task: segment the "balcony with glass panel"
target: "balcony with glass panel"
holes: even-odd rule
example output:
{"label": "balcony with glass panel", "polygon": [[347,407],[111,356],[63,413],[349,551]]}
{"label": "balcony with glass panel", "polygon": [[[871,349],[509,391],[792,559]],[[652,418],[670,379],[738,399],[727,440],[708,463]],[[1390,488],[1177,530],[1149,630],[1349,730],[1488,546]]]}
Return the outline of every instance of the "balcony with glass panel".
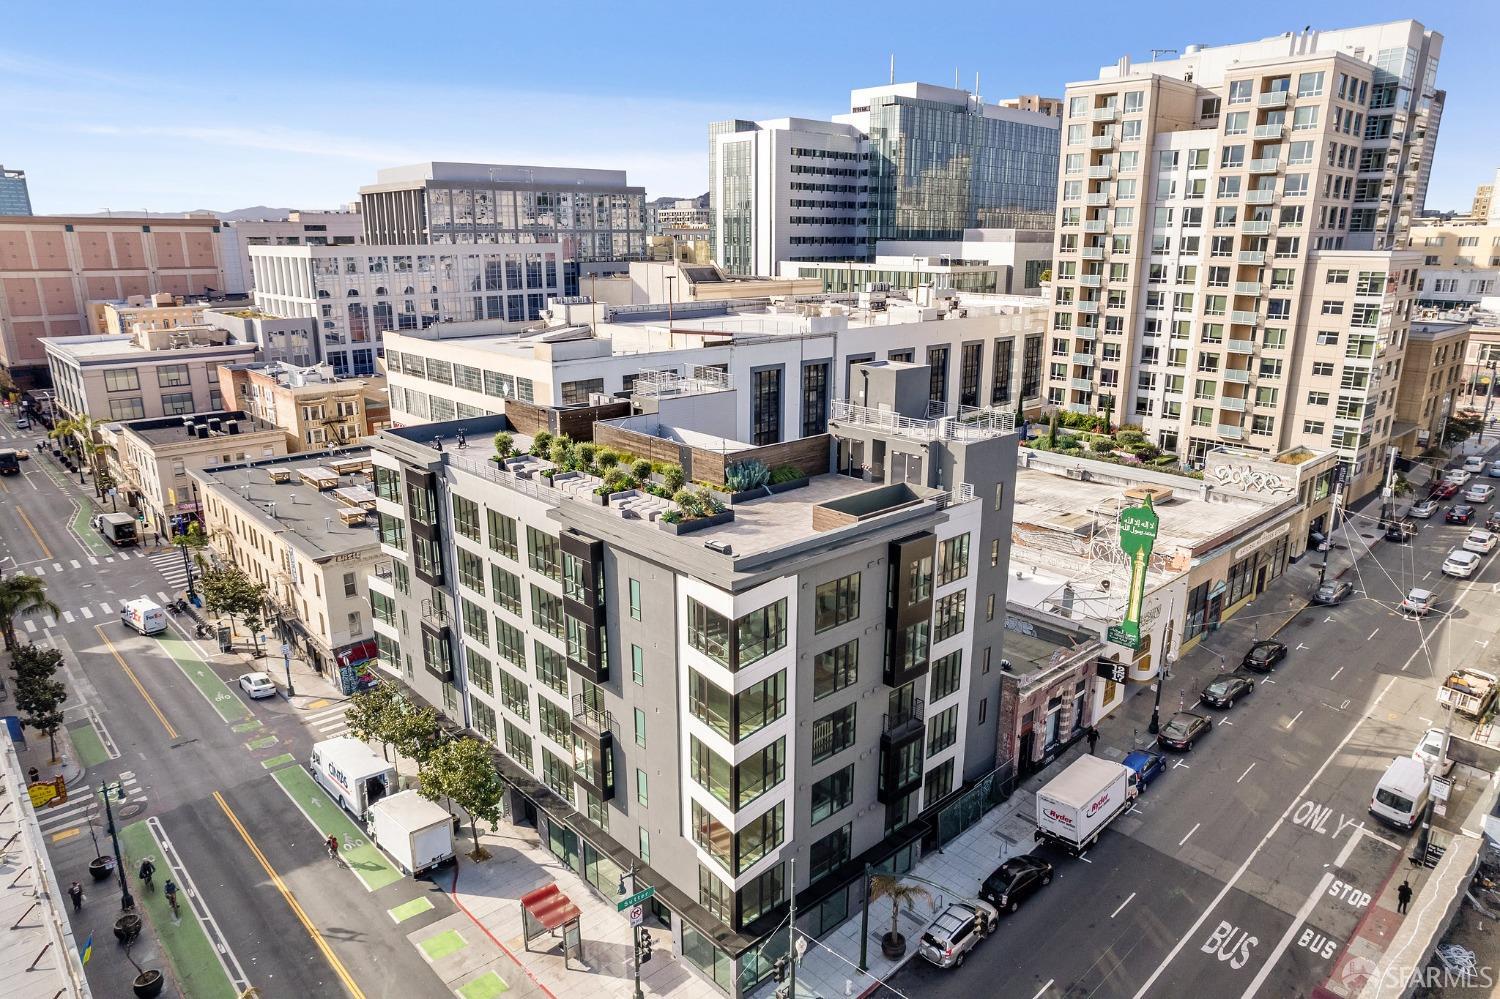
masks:
{"label": "balcony with glass panel", "polygon": [[1097,332],[1093,328],[1080,326],[1071,331],[1076,339],[1087,341],[1097,341]]}
{"label": "balcony with glass panel", "polygon": [[1262,293],[1262,284],[1258,281],[1236,281],[1234,284],[1234,293],[1237,295],[1259,297]]}
{"label": "balcony with glass panel", "polygon": [[1253,340],[1243,339],[1229,339],[1226,344],[1228,352],[1235,354],[1248,355],[1253,354],[1255,345]]}
{"label": "balcony with glass panel", "polygon": [[1105,256],[1105,249],[1101,246],[1086,246],[1081,249],[1081,257],[1085,260],[1103,260]]}
{"label": "balcony with glass panel", "polygon": [[1219,403],[1220,409],[1226,411],[1242,413],[1246,411],[1246,399],[1225,396],[1220,398]]}
{"label": "balcony with glass panel", "polygon": [[1249,384],[1251,377],[1251,372],[1247,369],[1229,367],[1222,371],[1223,379],[1226,383],[1243,384]]}
{"label": "balcony with glass panel", "polygon": [[1102,234],[1108,232],[1108,224],[1106,220],[1100,219],[1085,220],[1082,227],[1085,233],[1094,234]]}
{"label": "balcony with glass panel", "polygon": [[1253,326],[1257,324],[1259,320],[1259,314],[1253,311],[1233,310],[1230,314],[1230,320],[1232,324]]}
{"label": "balcony with glass panel", "polygon": [[1285,129],[1285,123],[1276,123],[1272,124],[1267,124],[1257,125],[1254,130],[1254,138],[1259,139],[1278,139],[1283,136]]}
{"label": "balcony with glass panel", "polygon": [[1258,250],[1244,250],[1239,252],[1237,260],[1241,264],[1258,265],[1263,265],[1266,259],[1266,255],[1264,251]]}
{"label": "balcony with glass panel", "polygon": [[1101,166],[1092,166],[1088,168],[1087,173],[1088,180],[1108,180],[1112,178],[1113,174],[1113,167],[1106,165]]}
{"label": "balcony with glass panel", "polygon": [[1090,137],[1089,144],[1089,148],[1095,150],[1108,150],[1113,148],[1115,140],[1113,135],[1099,135]]}
{"label": "balcony with glass panel", "polygon": [[1080,286],[1086,288],[1101,288],[1103,281],[1102,276],[1097,274],[1086,274],[1080,276],[1078,279]]}
{"label": "balcony with glass panel", "polygon": [[1095,356],[1090,353],[1075,353],[1071,355],[1071,364],[1089,367],[1093,367],[1096,362]]}
{"label": "balcony with glass panel", "polygon": [[1257,189],[1249,189],[1246,193],[1245,201],[1250,204],[1272,204],[1277,200],[1278,194],[1275,189]]}
{"label": "balcony with glass panel", "polygon": [[1088,378],[1070,378],[1069,383],[1071,388],[1080,391],[1092,391],[1094,386],[1092,380]]}
{"label": "balcony with glass panel", "polygon": [[1217,431],[1219,436],[1224,438],[1236,440],[1244,439],[1244,430],[1242,426],[1237,425],[1220,423],[1217,427]]}
{"label": "balcony with glass panel", "polygon": [[1249,172],[1253,174],[1277,173],[1280,167],[1280,162],[1278,158],[1272,157],[1266,158],[1258,158],[1250,160],[1249,165]]}
{"label": "balcony with glass panel", "polygon": [[1287,107],[1288,101],[1288,91],[1281,90],[1261,93],[1257,100],[1257,106],[1262,109],[1275,109]]}
{"label": "balcony with glass panel", "polygon": [[1065,409],[1069,412],[1082,415],[1088,415],[1092,413],[1093,409],[1089,404],[1081,403],[1069,403]]}
{"label": "balcony with glass panel", "polygon": [[1110,197],[1108,193],[1104,192],[1097,192],[1086,195],[1085,204],[1092,207],[1104,207],[1110,205]]}
{"label": "balcony with glass panel", "polygon": [[1096,314],[1099,310],[1099,305],[1098,301],[1081,300],[1075,303],[1076,311],[1081,314]]}
{"label": "balcony with glass panel", "polygon": [[1092,113],[1092,119],[1097,122],[1111,122],[1117,120],[1118,116],[1118,110],[1116,106],[1108,106],[1104,107],[1095,108]]}
{"label": "balcony with glass panel", "polygon": [[1269,220],[1261,220],[1247,219],[1242,224],[1242,231],[1247,234],[1254,235],[1267,235],[1271,233],[1272,229],[1272,222]]}

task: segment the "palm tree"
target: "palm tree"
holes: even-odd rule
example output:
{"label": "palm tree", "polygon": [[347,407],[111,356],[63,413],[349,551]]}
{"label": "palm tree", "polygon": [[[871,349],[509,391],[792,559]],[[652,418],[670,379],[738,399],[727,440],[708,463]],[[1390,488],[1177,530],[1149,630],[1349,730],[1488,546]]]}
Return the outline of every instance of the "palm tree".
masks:
{"label": "palm tree", "polygon": [[17,615],[27,615],[40,611],[55,615],[62,613],[57,605],[46,597],[46,584],[39,578],[25,573],[0,579],[0,632],[3,636],[5,651],[12,651],[15,647],[15,637],[14,620]]}
{"label": "palm tree", "polygon": [[877,875],[871,879],[869,903],[884,899],[890,899],[892,903],[890,932],[882,939],[882,948],[889,956],[898,957],[905,953],[906,945],[904,936],[899,933],[899,911],[902,906],[912,907],[919,899],[925,901],[931,906],[932,894],[927,888],[905,882],[897,875]]}
{"label": "palm tree", "polygon": [[88,456],[90,468],[95,477],[96,492],[99,483],[104,447],[97,439],[97,422],[92,416],[85,414],[56,422],[49,434],[51,438],[62,440],[72,438],[75,450]]}

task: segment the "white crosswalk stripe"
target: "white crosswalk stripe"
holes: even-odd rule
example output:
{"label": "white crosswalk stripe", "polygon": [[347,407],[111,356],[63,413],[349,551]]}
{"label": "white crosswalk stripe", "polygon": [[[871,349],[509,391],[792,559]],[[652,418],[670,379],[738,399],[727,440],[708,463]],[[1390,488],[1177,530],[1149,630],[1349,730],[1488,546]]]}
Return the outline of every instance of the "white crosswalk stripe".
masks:
{"label": "white crosswalk stripe", "polygon": [[62,563],[58,562],[54,562],[52,565],[53,570],[59,572],[63,571],[63,567]]}
{"label": "white crosswalk stripe", "polygon": [[80,612],[85,619],[91,620],[94,616],[93,612],[86,606],[80,608]]}
{"label": "white crosswalk stripe", "polygon": [[153,553],[147,556],[173,590],[185,589],[187,580],[187,569],[183,566],[181,551],[170,551]]}
{"label": "white crosswalk stripe", "polygon": [[101,602],[99,606],[101,613],[108,614],[112,612],[112,608],[108,602]]}
{"label": "white crosswalk stripe", "polygon": [[24,621],[26,630],[30,634],[34,634],[38,630],[34,620],[28,619]]}
{"label": "white crosswalk stripe", "polygon": [[90,565],[98,566],[99,560],[95,557],[90,556],[86,558]]}
{"label": "white crosswalk stripe", "polygon": [[70,611],[63,611],[63,618],[64,622],[69,624],[74,623],[75,619],[74,614]]}
{"label": "white crosswalk stripe", "polygon": [[50,628],[56,627],[56,619],[51,615],[45,615],[43,620],[45,627]]}
{"label": "white crosswalk stripe", "polygon": [[74,559],[70,560],[70,564],[71,568],[76,569],[81,568],[81,564],[78,560]]}
{"label": "white crosswalk stripe", "polygon": [[340,705],[313,713],[308,716],[309,724],[324,738],[331,738],[347,734],[349,729],[346,714],[347,705]]}
{"label": "white crosswalk stripe", "polygon": [[[91,815],[96,816],[96,821],[102,821],[102,808],[97,787],[89,785],[69,792],[69,801],[54,808],[43,808],[38,814],[38,824],[44,832],[51,834],[86,823]],[[138,803],[144,799],[141,788],[133,773],[125,772],[119,780],[123,800]],[[113,799],[117,808],[121,798],[117,797]]]}

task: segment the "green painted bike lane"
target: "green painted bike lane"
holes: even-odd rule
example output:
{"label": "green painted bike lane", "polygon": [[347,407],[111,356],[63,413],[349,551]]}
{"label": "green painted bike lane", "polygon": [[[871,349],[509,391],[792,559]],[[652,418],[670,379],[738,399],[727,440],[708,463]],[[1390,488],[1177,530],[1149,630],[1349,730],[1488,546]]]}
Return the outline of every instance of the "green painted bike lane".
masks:
{"label": "green painted bike lane", "polygon": [[302,766],[287,766],[272,773],[273,777],[324,840],[330,835],[338,836],[342,860],[371,892],[403,879],[403,875],[368,838],[347,813],[334,802]]}
{"label": "green painted bike lane", "polygon": [[172,658],[185,675],[189,678],[224,721],[230,724],[245,722],[251,715],[250,711],[225,681],[219,678],[210,665],[197,656],[191,645],[169,633],[163,633],[159,640],[162,647]]}
{"label": "green painted bike lane", "polygon": [[157,859],[157,891],[145,891],[138,879],[131,890],[140,908],[145,912],[170,960],[182,994],[197,999],[235,999],[239,995],[219,959],[218,954],[195,914],[185,900],[179,898],[179,917],[174,917],[159,885],[172,875],[161,861],[165,853],[149,826],[143,820],[121,828],[118,834],[126,853],[125,863],[127,871],[133,872],[141,859],[149,856]]}

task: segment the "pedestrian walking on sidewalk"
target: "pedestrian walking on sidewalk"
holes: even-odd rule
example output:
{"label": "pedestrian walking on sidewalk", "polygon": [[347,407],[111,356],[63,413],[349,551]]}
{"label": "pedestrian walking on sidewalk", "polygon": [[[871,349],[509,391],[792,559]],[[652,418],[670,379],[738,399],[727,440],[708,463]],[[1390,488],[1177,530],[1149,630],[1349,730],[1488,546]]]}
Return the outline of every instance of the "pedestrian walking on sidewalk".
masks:
{"label": "pedestrian walking on sidewalk", "polygon": [[1094,754],[1099,737],[1099,733],[1096,727],[1090,726],[1087,732],[1087,738],[1089,753]]}
{"label": "pedestrian walking on sidewalk", "polygon": [[1409,881],[1404,879],[1397,891],[1398,905],[1398,914],[1406,914],[1413,892],[1409,884]]}
{"label": "pedestrian walking on sidewalk", "polygon": [[81,910],[83,895],[83,889],[81,883],[76,880],[74,880],[68,889],[68,893],[72,901],[74,911],[77,912]]}

